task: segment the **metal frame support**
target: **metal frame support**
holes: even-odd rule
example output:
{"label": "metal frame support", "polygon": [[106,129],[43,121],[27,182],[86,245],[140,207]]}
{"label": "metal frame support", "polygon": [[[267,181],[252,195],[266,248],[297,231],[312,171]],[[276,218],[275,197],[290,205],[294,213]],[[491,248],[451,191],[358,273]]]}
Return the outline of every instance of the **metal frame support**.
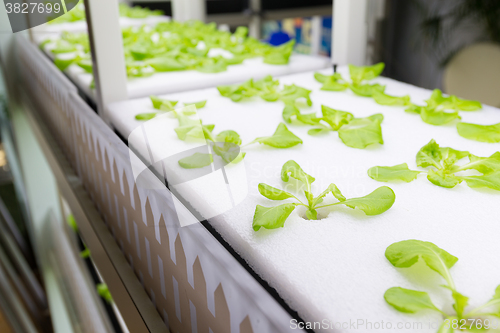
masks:
{"label": "metal frame support", "polygon": [[315,55],[315,56],[319,55],[321,48],[321,44],[322,22],[322,17],[318,15],[312,17],[311,24],[311,55]]}
{"label": "metal frame support", "polygon": [[261,13],[261,0],[249,0],[249,3],[251,15],[251,19],[249,25],[249,35],[254,38],[259,39],[261,38],[261,26],[262,22]]}
{"label": "metal frame support", "polygon": [[206,18],[206,7],[205,0],[171,0],[173,18],[177,21],[199,20],[200,21],[205,22]]}
{"label": "metal frame support", "polygon": [[365,65],[367,56],[366,54],[367,44],[367,0],[334,0],[333,12],[332,53],[332,63],[339,65],[353,64],[356,65]]}
{"label": "metal frame support", "polygon": [[172,11],[172,18],[177,21],[183,21],[185,9],[184,8],[184,1],[182,0],[173,0],[171,1]]}
{"label": "metal frame support", "polygon": [[99,115],[108,123],[108,118],[105,113],[105,106],[109,103],[128,99],[127,90],[127,80],[122,37],[119,22],[119,13],[118,0],[84,0],[86,13],[91,52],[93,63],[93,72],[95,81],[97,106]]}

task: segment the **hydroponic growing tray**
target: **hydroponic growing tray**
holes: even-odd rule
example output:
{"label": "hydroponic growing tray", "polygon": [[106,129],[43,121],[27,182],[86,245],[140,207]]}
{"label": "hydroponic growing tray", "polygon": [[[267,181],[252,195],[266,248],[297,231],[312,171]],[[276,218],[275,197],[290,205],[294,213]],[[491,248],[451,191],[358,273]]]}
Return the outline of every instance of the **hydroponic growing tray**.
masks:
{"label": "hydroponic growing tray", "polygon": [[[267,75],[279,76],[307,71],[322,69],[328,66],[330,61],[329,58],[321,56],[313,56],[298,54],[292,54],[288,64],[284,65],[275,65],[265,64],[261,57],[257,58],[247,59],[240,65],[229,65],[226,71],[218,73],[204,73],[193,70],[170,72],[160,72],[148,77],[129,79],[127,83],[128,98],[130,99],[143,97],[151,95],[171,93],[204,88],[211,87],[219,85],[236,83],[251,78],[261,78]],[[65,71],[72,81],[88,96],[94,99],[95,95],[95,90],[90,88],[92,80],[92,75],[86,72],[77,65],[71,65]],[[46,39],[47,34],[41,33],[35,36],[35,42],[40,43]],[[46,54],[52,59],[54,58],[53,54],[45,50]]]}
{"label": "hydroponic growing tray", "polygon": [[[197,179],[170,186],[196,211],[216,215],[208,221],[250,266],[307,322],[326,322],[337,327],[338,332],[359,332],[380,331],[380,321],[409,325],[405,332],[435,332],[442,319],[438,313],[425,311],[417,315],[399,313],[385,302],[383,295],[388,288],[397,286],[430,292],[433,302],[440,308],[447,303],[446,310],[451,310],[452,299],[446,289],[435,287],[443,282],[435,272],[425,275],[414,269],[403,270],[394,268],[384,256],[385,249],[392,243],[409,239],[428,240],[460,259],[451,270],[457,286],[461,292],[470,297],[469,305],[477,306],[489,300],[500,281],[500,266],[495,264],[498,256],[498,236],[500,232],[500,192],[487,189],[470,189],[465,182],[451,189],[434,186],[422,175],[410,183],[395,182],[381,183],[369,178],[366,170],[377,165],[389,166],[407,162],[410,169],[417,170],[415,156],[419,149],[434,138],[441,146],[469,151],[478,156],[489,156],[500,149],[500,145],[471,141],[459,136],[454,123],[444,126],[434,126],[424,123],[418,115],[405,112],[404,108],[377,105],[371,98],[358,97],[349,91],[341,92],[321,91],[311,72],[280,77],[281,84],[295,84],[312,90],[313,107],[302,112],[316,111],[319,116],[322,104],[340,110],[349,111],[359,118],[382,112],[385,118],[382,123],[384,143],[359,150],[345,146],[334,131],[322,136],[311,136],[306,133],[312,126],[287,124],[289,130],[301,138],[304,143],[289,149],[277,149],[257,144],[242,148],[247,153],[242,163],[225,167],[229,191],[219,186],[224,176],[217,172],[210,172],[203,183]],[[256,188],[260,182],[279,188],[286,188],[280,177],[281,166],[288,160],[294,160],[309,174],[317,178],[312,190],[317,193],[334,182],[346,197],[364,196],[383,184],[391,187],[397,196],[393,207],[381,215],[367,217],[363,212],[339,206],[325,211],[321,220],[311,221],[304,219],[305,212],[297,208],[290,216],[282,229],[253,231],[252,221],[256,205],[271,206],[278,204],[261,196]],[[207,100],[206,106],[196,112],[205,124],[215,124],[214,134],[229,128],[239,133],[244,144],[256,138],[272,134],[282,119],[283,102],[265,102],[258,97],[249,101],[235,102],[221,96],[215,88],[165,95],[160,97],[187,103]],[[108,105],[108,115],[117,131],[133,145],[145,161],[158,160],[168,154],[198,146],[198,143],[178,140],[174,130],[178,125],[177,119],[168,114],[149,122],[135,121],[135,114],[155,111],[148,97]],[[381,77],[373,81],[386,85],[386,93],[398,96],[409,94],[413,103],[422,104],[431,95],[431,91]],[[481,111],[461,112],[463,121],[481,124],[500,123],[500,110],[484,105]],[[185,176],[186,171],[174,163],[166,166],[169,179]],[[144,133],[150,143],[141,147],[137,144]],[[378,326],[350,326],[361,321]],[[255,74],[258,70],[249,65],[247,75]],[[347,68],[340,68],[343,77],[348,77]],[[422,321],[423,327],[411,325]],[[330,70],[322,70],[324,74],[332,74]]]}
{"label": "hydroponic growing tray", "polygon": [[[110,128],[80,97],[74,85],[22,35],[16,37],[16,54],[25,99],[33,103],[42,118],[42,123],[50,128],[59,147],[82,183],[126,257],[169,329],[174,332],[206,332],[210,330],[214,332],[264,333],[289,332],[288,323],[291,317],[273,298],[203,226],[196,224],[179,229],[176,217],[179,213],[179,209],[174,210],[177,200],[173,201],[169,191],[150,172],[146,172],[145,179],[153,184],[161,185],[160,191],[150,191],[135,183],[126,145],[115,134]],[[183,217],[195,219],[187,210],[178,207],[184,212]],[[120,309],[122,303],[116,302]]]}

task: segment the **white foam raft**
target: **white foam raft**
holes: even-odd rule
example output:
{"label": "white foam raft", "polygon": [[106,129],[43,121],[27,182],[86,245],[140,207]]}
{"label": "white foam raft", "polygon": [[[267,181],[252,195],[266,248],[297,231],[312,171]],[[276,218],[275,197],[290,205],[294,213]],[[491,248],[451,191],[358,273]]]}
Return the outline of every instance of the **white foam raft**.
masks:
{"label": "white foam raft", "polygon": [[[415,156],[418,150],[433,138],[441,145],[469,151],[477,156],[488,156],[499,150],[500,145],[471,141],[459,136],[454,125],[434,126],[424,123],[419,116],[404,112],[404,108],[377,105],[371,98],[358,97],[351,92],[320,91],[321,84],[314,81],[313,71],[279,78],[282,84],[296,84],[312,90],[311,97],[314,104],[310,110],[320,114],[321,105],[351,112],[358,118],[381,112],[385,118],[382,124],[384,145],[374,145],[362,150],[346,147],[334,131],[325,136],[312,137],[307,134],[310,126],[288,125],[289,129],[303,140],[303,144],[289,149],[275,149],[261,145],[252,145],[245,148],[246,156],[242,163],[226,168],[231,189],[237,192],[232,201],[225,190],[220,191],[213,185],[222,178],[219,173],[212,181],[184,183],[178,192],[197,210],[223,213],[209,219],[210,223],[262,278],[278,291],[279,295],[306,321],[323,321],[344,326],[334,332],[380,332],[380,322],[411,326],[404,332],[437,332],[436,324],[442,321],[440,314],[424,311],[419,315],[401,314],[384,302],[383,294],[388,288],[397,286],[429,292],[435,304],[451,312],[452,299],[449,292],[437,286],[444,283],[437,273],[424,274],[415,269],[400,270],[393,267],[384,256],[385,249],[394,242],[410,239],[431,241],[460,259],[451,270],[458,290],[470,298],[469,306],[478,306],[489,300],[500,281],[500,265],[496,264],[498,258],[500,226],[500,193],[492,190],[475,190],[461,184],[452,189],[434,186],[422,174],[412,183],[380,183],[367,177],[367,169],[376,165],[394,165],[406,162],[412,170],[416,170]],[[365,216],[362,212],[340,207],[321,212],[329,216],[317,221],[304,220],[300,208],[294,211],[281,229],[253,231],[252,220],[256,205],[271,206],[279,203],[268,200],[258,193],[257,185],[262,182],[280,188],[284,185],[279,176],[282,164],[291,159],[295,160],[308,173],[317,178],[312,191],[318,193],[334,182],[346,197],[364,196],[380,186],[388,185],[396,192],[396,202],[391,209],[378,216]],[[236,130],[246,143],[255,138],[272,134],[282,119],[283,102],[266,102],[260,99],[236,103],[221,96],[215,88],[159,96],[187,103],[208,99],[206,107],[197,111],[204,124],[215,124],[215,133],[228,129]],[[134,120],[135,114],[154,111],[148,97],[109,105],[108,111],[112,124],[126,138],[142,124],[150,140],[151,153],[144,148],[139,152],[146,161],[152,156],[160,157],[171,151],[195,147],[197,143],[187,143],[177,139],[174,130],[178,122],[168,114],[158,126]],[[397,96],[409,94],[414,103],[420,104],[431,95],[431,91],[381,77],[373,81],[387,85],[386,93]],[[460,113],[464,121],[482,124],[500,123],[500,109],[484,106],[482,111]],[[172,163],[168,172],[179,175],[187,171]],[[359,326],[355,329],[345,323],[378,323],[379,327]],[[346,67],[339,71],[348,78]],[[413,322],[423,322],[423,327],[415,326]],[[323,74],[331,74],[331,70],[322,70]]]}

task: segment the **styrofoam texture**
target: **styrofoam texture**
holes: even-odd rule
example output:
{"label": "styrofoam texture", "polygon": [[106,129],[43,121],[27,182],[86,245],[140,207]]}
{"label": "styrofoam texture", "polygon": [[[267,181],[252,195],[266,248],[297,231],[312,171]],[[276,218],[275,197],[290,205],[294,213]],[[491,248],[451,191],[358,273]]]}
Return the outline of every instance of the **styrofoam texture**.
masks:
{"label": "styrofoam texture", "polygon": [[[334,330],[338,332],[381,331],[385,330],[366,327],[351,328],[350,321],[364,320],[372,323],[402,323],[413,327],[404,332],[435,332],[441,319],[439,314],[426,312],[416,315],[402,314],[387,305],[383,298],[384,291],[393,286],[428,291],[436,305],[451,313],[452,300],[448,291],[437,286],[443,283],[437,274],[413,269],[395,269],[384,257],[385,248],[395,242],[408,239],[430,241],[458,257],[459,261],[451,270],[459,291],[470,297],[470,306],[477,306],[489,300],[500,281],[500,266],[494,264],[500,247],[498,242],[500,205],[500,193],[486,189],[470,189],[464,183],[450,189],[434,186],[422,174],[412,183],[380,183],[367,177],[367,169],[376,165],[393,165],[406,162],[411,169],[416,169],[415,155],[419,149],[433,138],[441,145],[469,151],[477,156],[488,156],[499,150],[500,145],[476,142],[459,137],[454,124],[434,126],[425,123],[416,115],[404,112],[404,108],[377,105],[372,99],[359,97],[350,92],[331,92],[318,90],[322,85],[315,81],[311,72],[281,77],[280,82],[286,84],[294,83],[312,90],[313,107],[302,112],[315,111],[318,115],[322,104],[352,113],[359,118],[381,112],[385,117],[382,126],[385,143],[362,150],[346,147],[334,132],[324,136],[311,137],[307,133],[310,126],[286,125],[304,141],[303,145],[281,150],[259,145],[253,145],[243,149],[247,154],[244,160],[247,172],[249,196],[235,208],[209,221],[238,253],[251,265],[260,276],[276,289],[283,299],[307,321],[330,321],[337,324],[347,323],[347,328]],[[299,207],[293,212],[282,229],[253,231],[251,225],[256,204],[271,206],[279,203],[265,199],[256,190],[260,181],[279,188],[286,186],[280,179],[280,167],[289,159],[297,161],[306,172],[317,178],[312,190],[317,194],[331,183],[336,183],[346,197],[362,196],[383,185],[389,185],[396,193],[396,202],[390,210],[381,215],[368,217],[361,212],[342,207],[320,211],[326,218],[311,222],[301,217],[306,214]],[[245,143],[257,137],[271,135],[282,120],[283,103],[279,102],[270,103],[258,99],[236,103],[222,97],[214,88],[166,95],[160,97],[187,103],[207,99],[206,107],[197,111],[204,124],[215,124],[214,134],[227,129],[237,130]],[[141,123],[133,118],[138,113],[154,111],[148,98],[110,104],[108,111],[113,125],[125,137]],[[431,95],[431,91],[381,77],[374,81],[387,85],[387,93],[393,95],[410,95],[413,102],[420,104]],[[461,112],[463,121],[484,124],[500,123],[500,110],[485,105],[483,111]],[[414,322],[422,322],[424,327],[412,326]],[[339,71],[348,78],[346,67]],[[326,74],[331,74],[331,70],[322,70]],[[174,127],[162,129],[173,131]]]}

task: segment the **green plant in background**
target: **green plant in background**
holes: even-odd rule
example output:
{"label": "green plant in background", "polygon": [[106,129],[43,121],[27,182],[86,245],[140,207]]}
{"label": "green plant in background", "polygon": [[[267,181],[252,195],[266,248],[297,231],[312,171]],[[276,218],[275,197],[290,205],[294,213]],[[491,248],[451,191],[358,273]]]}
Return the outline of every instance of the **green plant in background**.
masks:
{"label": "green plant in background", "polygon": [[[467,151],[461,151],[446,147],[441,147],[432,139],[428,144],[421,148],[416,157],[417,166],[427,169],[427,179],[432,183],[441,187],[452,188],[464,181],[472,188],[479,188],[484,187],[500,191],[500,152],[496,152],[489,157],[479,157],[472,154]],[[384,182],[398,180],[409,182],[413,181],[421,171],[410,170],[406,163],[390,167],[384,166],[376,166],[369,169],[368,172],[369,177],[375,180]],[[469,170],[474,170],[482,174],[480,175],[461,175],[458,173]],[[469,159],[468,163],[462,164],[457,163],[465,157]]]}
{"label": "green plant in background", "polygon": [[460,136],[472,140],[483,142],[492,143],[496,143],[500,142],[500,123],[495,124],[491,125],[481,125],[461,122],[457,124],[457,130]]}
{"label": "green plant in background", "polygon": [[92,73],[92,66],[89,41],[86,33],[79,33],[63,32],[60,37],[60,38],[54,41],[50,38],[43,41],[43,42],[38,45],[43,50],[50,45],[50,51],[54,56],[54,63],[62,72],[70,66],[74,64],[80,66],[86,73]]}
{"label": "green plant in background", "polygon": [[[137,114],[135,117],[136,120],[144,121],[149,120],[155,117],[159,114],[167,112],[174,111],[175,106],[178,104],[178,101],[174,101],[160,98],[152,95],[150,98],[153,108],[160,111],[154,112],[149,112]],[[204,108],[206,106],[207,100],[204,100],[196,102],[183,102],[184,106],[194,105],[198,109]],[[184,111],[185,115],[189,111]]]}
{"label": "green plant in background", "polygon": [[461,99],[453,95],[451,95],[444,97],[440,89],[435,89],[432,93],[430,98],[425,101],[427,106],[420,106],[412,104],[405,110],[406,112],[419,114],[424,122],[434,125],[443,125],[457,119],[461,119],[458,111],[475,111],[482,108],[481,102]]}
{"label": "green plant in background", "polygon": [[179,112],[174,111],[174,114],[178,121],[179,126],[175,130],[177,137],[181,140],[185,140],[188,138],[205,140],[213,135],[211,133],[216,125],[211,124],[204,125],[201,120],[197,119],[190,118],[191,113],[183,111]]}
{"label": "green plant in background", "polygon": [[408,95],[402,96],[392,96],[385,93],[385,86],[378,84],[369,84],[365,82],[380,76],[384,68],[384,63],[379,63],[372,66],[357,66],[349,65],[349,70],[352,83],[345,81],[340,74],[336,73],[332,75],[324,75],[320,73],[315,73],[314,76],[317,81],[323,84],[321,90],[334,91],[343,91],[349,88],[358,96],[368,97],[372,97],[376,103],[381,105],[407,107],[405,111],[411,113],[419,114],[424,122],[434,125],[443,125],[457,119],[462,119],[459,115],[458,111],[475,111],[483,108],[480,102],[461,99],[453,95],[443,96],[442,92],[438,89],[434,90],[431,96],[426,102],[426,106],[420,106],[412,103]]}
{"label": "green plant in background", "polygon": [[[245,157],[246,153],[240,151],[241,140],[239,134],[232,130],[225,130],[216,135],[213,132],[215,125],[203,125],[199,119],[192,119],[184,113],[176,112],[176,115],[180,125],[175,130],[179,139],[184,140],[188,138],[201,140],[205,140],[211,145],[212,151],[216,154],[226,163],[239,163]],[[210,165],[213,161],[213,154],[196,152],[192,155],[179,160],[178,163],[182,168],[189,169],[201,168]]]}
{"label": "green plant in background", "polygon": [[277,128],[273,134],[269,136],[261,137],[257,138],[250,142],[244,145],[245,146],[255,143],[263,144],[271,147],[278,148],[290,148],[303,143],[303,141],[298,137],[290,131],[288,129],[284,123],[280,123]]}
{"label": "green plant in background", "polygon": [[150,9],[138,6],[134,6],[132,7],[126,4],[120,2],[119,7],[119,13],[121,17],[136,18],[146,18],[150,16],[159,16],[164,15],[164,12],[160,10],[150,10]]}
{"label": "green plant in background", "polygon": [[345,145],[355,148],[363,149],[372,144],[378,143],[382,144],[384,143],[382,135],[381,123],[384,118],[382,114],[375,114],[371,116],[363,118],[355,118],[353,114],[345,111],[335,110],[322,104],[322,117],[317,117],[315,113],[305,114],[301,114],[299,109],[292,105],[287,105],[283,113],[284,120],[291,123],[293,119],[303,124],[316,126],[307,132],[310,135],[319,135],[334,131],[338,132],[339,137]]}
{"label": "green plant in background", "polygon": [[[315,178],[305,173],[299,165],[294,161],[290,160],[283,165],[281,172],[281,179],[285,182],[289,182],[292,177],[299,186],[298,190],[305,188],[303,193],[308,203],[305,203],[294,195],[288,192],[263,183],[258,184],[258,191],[265,197],[271,200],[279,201],[291,199],[295,202],[287,203],[272,207],[256,206],[252,226],[254,231],[258,231],[261,227],[268,229],[274,229],[282,227],[289,216],[297,206],[303,206],[307,208],[306,215],[309,220],[317,220],[317,209],[338,205],[344,205],[353,209],[357,208],[363,211],[367,215],[376,215],[381,214],[391,208],[395,200],[395,193],[388,187],[384,186],[380,187],[371,193],[363,197],[346,199],[335,184],[331,184],[315,198],[312,192],[312,184],[315,180]],[[330,192],[339,201],[331,204],[322,204],[324,199]]]}
{"label": "green plant in background", "polygon": [[263,58],[264,63],[268,64],[277,65],[281,65],[288,64],[293,48],[295,44],[295,39],[280,45],[273,48],[269,48],[263,55],[264,59]]}
{"label": "green plant in background", "polygon": [[[144,26],[140,28],[128,27],[122,28],[122,35],[126,69],[129,78],[150,76],[156,72],[195,70],[206,73],[215,73],[227,70],[227,66],[241,63],[247,58],[262,57],[264,63],[276,65],[286,65],[293,50],[294,40],[279,46],[273,46],[248,36],[248,30],[245,26],[237,28],[234,34],[218,30],[215,23],[205,24],[198,21],[191,21],[183,23],[175,21],[157,23],[154,27]],[[40,47],[54,54],[56,65],[62,70],[85,59],[84,70],[90,73],[92,69],[88,38],[87,33],[76,33],[66,32],[59,38],[49,38],[41,43]],[[218,54],[209,54],[212,49]]]}
{"label": "green plant in background", "polygon": [[428,293],[399,287],[393,287],[387,290],[384,295],[386,302],[398,311],[411,314],[423,311],[432,311],[440,313],[443,317],[443,322],[437,332],[442,333],[452,333],[456,330],[483,331],[490,328],[490,322],[483,317],[500,317],[500,286],[497,287],[493,296],[488,302],[470,311],[466,311],[469,298],[458,292],[450,271],[459,259],[432,243],[418,240],[406,240],[391,244],[386,250],[385,256],[393,266],[402,269],[410,267],[416,264],[420,261],[443,278],[446,284],[441,286],[451,292],[452,298],[454,302],[453,307],[455,313],[450,315],[441,310],[434,305]]}
{"label": "green plant in background", "polygon": [[258,96],[264,100],[270,102],[274,102],[279,100],[283,101],[286,105],[295,105],[295,102],[299,99],[304,99],[308,106],[312,106],[312,102],[310,96],[311,91],[300,86],[292,85],[286,85],[282,88],[280,88],[279,80],[275,80],[270,74],[262,79],[258,80],[250,79],[241,84],[217,86],[217,88],[220,94],[224,97],[230,98],[233,102],[238,102]]}
{"label": "green plant in background", "polygon": [[[240,151],[241,139],[237,132],[230,130],[223,131],[216,135],[212,133],[213,128],[203,127],[204,137],[208,142],[211,142],[210,146],[213,152],[221,158],[226,163],[231,163],[235,164],[240,162],[245,157],[246,153]],[[182,168],[191,169],[201,168],[210,165],[213,161],[213,154],[196,152],[192,155],[179,160],[178,163]]]}
{"label": "green plant in background", "polygon": [[372,80],[380,75],[385,67],[384,63],[380,63],[370,66],[359,66],[349,65],[349,70],[351,81],[350,83],[343,78],[340,73],[335,73],[332,75],[326,75],[316,72],[313,77],[319,82],[323,84],[321,90],[332,91],[343,91],[349,88],[357,95],[365,97],[372,97],[376,94],[384,93],[385,89],[385,86],[378,84],[369,84],[365,82]]}
{"label": "green plant in background", "polygon": [[106,284],[104,283],[99,283],[96,287],[98,294],[101,297],[109,304],[111,304],[113,303],[113,299],[109,290]]}
{"label": "green plant in background", "polygon": [[[423,46],[432,50],[440,65],[444,67],[459,51],[470,44],[480,41],[488,40],[496,43],[500,43],[500,24],[498,18],[500,15],[500,2],[495,0],[457,0],[450,2],[430,2],[419,0],[412,1],[421,17],[419,37],[420,35]],[[475,28],[479,28],[481,33],[469,40],[465,40],[458,35],[465,29],[471,30],[471,27]],[[462,41],[458,48],[452,43],[456,40]],[[461,38],[454,38],[456,36]]]}
{"label": "green plant in background", "polygon": [[399,97],[395,96],[388,95],[383,92],[376,92],[371,95],[377,104],[389,106],[406,106],[410,104],[410,97],[407,95]]}
{"label": "green plant in background", "polygon": [[49,16],[48,19],[49,19],[48,24],[54,24],[69,23],[74,22],[81,21],[85,20],[85,10],[84,6],[83,1],[79,1],[79,3],[71,10],[64,14],[60,16]]}

